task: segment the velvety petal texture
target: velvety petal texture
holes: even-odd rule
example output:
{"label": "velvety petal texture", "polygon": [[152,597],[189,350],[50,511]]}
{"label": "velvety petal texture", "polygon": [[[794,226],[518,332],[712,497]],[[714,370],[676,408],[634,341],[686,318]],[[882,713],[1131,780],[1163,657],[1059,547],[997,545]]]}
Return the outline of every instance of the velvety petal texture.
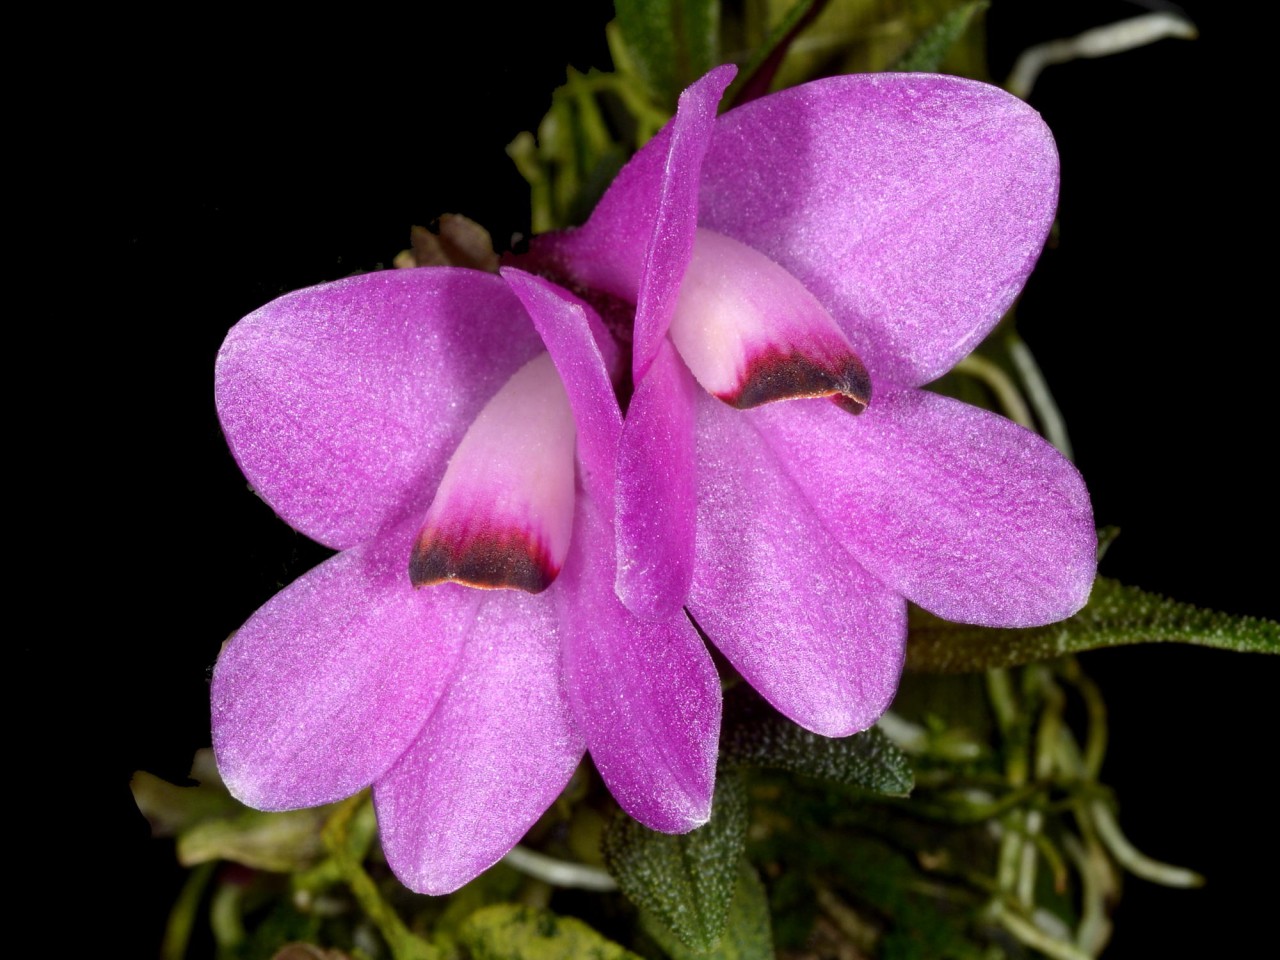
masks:
{"label": "velvety petal texture", "polygon": [[[1068,616],[1085,602],[1093,576],[1095,537],[1087,493],[1075,468],[1040,438],[994,415],[917,389],[966,354],[1009,307],[1039,252],[1056,206],[1057,161],[1051,137],[1032,109],[996,88],[950,77],[902,74],[820,80],[715,116],[734,67],[720,67],[684,91],[675,118],[624,168],[586,225],[535,240],[526,264],[570,281],[576,292],[510,266],[500,276],[446,267],[385,271],[300,291],[261,307],[231,330],[217,360],[216,400],[230,448],[251,484],[290,525],[341,552],[275,596],[224,646],[212,682],[214,748],[227,787],[247,805],[270,810],[330,803],[373,784],[383,846],[393,871],[415,891],[451,892],[502,857],[553,801],[587,751],[621,807],[651,828],[681,833],[707,822],[712,805],[721,710],[721,678],[698,629],[782,713],[817,733],[840,737],[869,727],[891,702],[903,664],[907,599],[950,619],[999,626],[1032,626]],[[632,385],[625,421],[618,400],[630,340]],[[634,330],[618,331],[634,306]]]}
{"label": "velvety petal texture", "polygon": [[665,330],[691,250],[696,225],[700,167],[712,134],[718,103],[737,68],[724,65],[713,70],[681,94],[676,116],[629,161],[612,183],[586,223],[579,228],[537,238],[537,246],[578,283],[633,303],[643,300],[645,316],[634,334],[633,369],[643,375]]}
{"label": "velvety petal texture", "polygon": [[677,615],[687,597],[694,570],[694,535],[697,506],[697,469],[694,427],[697,385],[669,340],[663,340],[644,380],[636,385],[619,445],[617,476],[616,594],[636,615],[651,618]]}
{"label": "velvety petal texture", "polygon": [[452,673],[463,641],[470,630],[480,594],[451,584],[420,593],[409,583],[406,568],[412,528],[337,555],[299,579],[264,605],[227,643],[218,660],[212,682],[213,744],[220,772],[233,796],[256,809],[279,810],[335,802],[368,786],[395,762],[425,723]]}
{"label": "velvety petal texture", "polygon": [[734,407],[748,408],[774,401],[799,397],[835,396],[852,412],[861,412],[870,400],[871,384],[867,371],[832,317],[800,283],[758,251],[713,231],[699,228],[693,256],[682,285],[669,335],[703,389]]}
{"label": "velvety petal texture", "polygon": [[553,603],[521,593],[505,590],[485,594],[452,683],[412,746],[377,784],[374,792],[383,849],[394,872],[411,888],[429,894],[450,893],[504,856],[561,793],[583,756],[583,740],[573,721],[560,677],[560,628]]}
{"label": "velvety petal texture", "polygon": [[701,172],[700,224],[752,246],[789,271],[834,315],[874,378],[902,386],[923,384],[941,375],[975,347],[1012,303],[1037,259],[1056,211],[1057,152],[1050,132],[1032,108],[996,87],[960,78],[929,74],[874,74],[820,80],[753,101],[720,117]]}
{"label": "velvety petal texture", "polygon": [[563,384],[576,423],[579,478],[583,486],[598,497],[611,494],[622,419],[607,366],[607,359],[599,347],[594,331],[599,322],[591,310],[576,297],[546,280],[510,267],[502,274],[519,298],[544,342]]}
{"label": "velvety petal texture", "polygon": [[424,268],[371,273],[288,294],[251,313],[231,330],[218,355],[214,381],[218,413],[232,453],[253,487],[288,524],[321,543],[341,549],[366,541],[385,524],[412,516],[420,522],[450,455],[480,409],[509,377],[543,348],[518,301],[498,277],[468,269]]}
{"label": "velvety petal texture", "polygon": [[561,381],[549,356],[543,352],[517,371],[481,411],[453,455],[414,546],[410,564],[411,579],[416,586],[452,581],[484,588],[515,588],[537,594],[549,586],[558,574],[568,550],[574,506],[574,418]]}
{"label": "velvety petal texture", "polygon": [[[699,407],[698,446],[699,466],[697,564],[688,608],[696,621],[744,678],[782,713],[809,730],[828,736],[847,736],[871,726],[893,699],[903,664],[906,638],[906,603],[900,595],[868,573],[823,524],[749,418],[704,395]],[[852,423],[854,418],[829,407]]]}
{"label": "velvety petal texture", "polygon": [[577,511],[573,545],[555,592],[562,605],[564,677],[574,714],[595,764],[611,792],[625,811],[651,828],[667,832],[685,832],[706,822],[710,815],[722,703],[719,676],[702,640],[683,614],[662,620],[643,620],[629,613],[613,592],[614,543],[608,517],[611,506],[583,496]]}
{"label": "velvety petal texture", "polygon": [[718,675],[703,642],[681,610],[665,618],[641,619],[630,612],[615,595],[614,470],[622,422],[599,352],[594,346],[585,310],[575,299],[546,281],[511,269],[503,272],[526,305],[562,375],[578,426],[583,483],[576,502],[573,538],[565,567],[551,592],[561,611],[563,676],[575,719],[598,770],[623,809],[653,829],[684,832],[705,822],[710,813],[722,701]]}
{"label": "velvety petal texture", "polygon": [[881,392],[865,414],[853,419],[831,404],[807,400],[748,412],[829,529],[871,572],[909,599],[939,616],[962,622],[1007,627],[1037,626],[1075,613],[1088,598],[1096,568],[1096,534],[1088,492],[1076,468],[1041,437],[995,414],[926,391]]}

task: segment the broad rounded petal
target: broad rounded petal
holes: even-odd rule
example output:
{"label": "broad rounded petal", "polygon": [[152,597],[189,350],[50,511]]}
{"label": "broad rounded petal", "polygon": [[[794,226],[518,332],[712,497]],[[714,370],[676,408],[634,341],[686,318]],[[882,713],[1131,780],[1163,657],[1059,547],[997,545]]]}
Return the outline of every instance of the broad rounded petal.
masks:
{"label": "broad rounded petal", "polygon": [[508,852],[562,791],[583,756],[583,742],[573,723],[560,679],[559,628],[552,599],[507,591],[486,594],[453,681],[413,745],[375,785],[374,794],[383,849],[394,872],[410,889],[430,894],[450,893],[482,872]]}
{"label": "broad rounded petal", "polygon": [[1089,495],[1076,468],[1042,438],[993,413],[923,391],[882,392],[864,414],[854,419],[827,402],[800,401],[749,411],[829,528],[873,574],[924,608],[949,620],[1003,627],[1039,626],[1074,614],[1087,600],[1096,570],[1096,535]]}
{"label": "broad rounded petal", "polygon": [[549,355],[543,352],[514,374],[477,416],[450,460],[414,546],[410,565],[411,581],[418,586],[453,581],[484,588],[515,588],[538,594],[557,577],[568,550],[573,521],[575,428],[573,415],[562,384]]}
{"label": "broad rounded petal", "polygon": [[1034,109],[996,87],[941,75],[877,74],[822,79],[751,102],[721,117],[703,166],[700,224],[757,248],[793,274],[833,314],[874,377],[902,386],[920,385],[944,373],[977,344],[1012,303],[1039,254],[1057,206],[1058,160],[1052,136]]}
{"label": "broad rounded petal", "polygon": [[664,339],[646,377],[640,382],[632,398],[624,425],[618,456],[616,511],[616,592],[624,604],[636,615],[649,618],[666,618],[678,615],[685,601],[693,575],[697,496],[697,469],[694,432],[695,403],[700,391],[669,340]]}
{"label": "broad rounded petal", "polygon": [[683,614],[660,621],[639,619],[630,614],[614,595],[614,546],[604,508],[588,497],[580,497],[570,555],[555,590],[562,604],[564,676],[574,714],[598,771],[623,809],[650,828],[671,833],[685,832],[706,822],[710,816],[721,711],[721,692],[716,669],[700,637]]}
{"label": "broad rounded petal", "polygon": [[633,350],[633,372],[637,382],[643,376],[669,323],[680,281],[691,254],[697,218],[699,170],[712,133],[719,101],[737,68],[722,65],[682,92],[676,116],[628,162],[607,190],[586,224],[579,228],[541,238],[542,251],[559,262],[575,281],[638,305]]}
{"label": "broad rounded petal", "polygon": [[670,331],[671,339],[703,389],[734,407],[749,408],[769,402],[800,397],[831,396],[851,412],[860,413],[870,401],[871,382],[865,367],[832,317],[794,277],[758,251],[724,235],[702,228],[698,229],[693,256],[684,277]]}
{"label": "broad rounded petal", "polygon": [[470,629],[479,592],[450,584],[415,592],[406,571],[412,527],[395,536],[344,552],[304,575],[263,606],[227,643],[215,667],[212,684],[213,743],[220,773],[234,797],[259,810],[291,809],[337,801],[368,786],[397,760],[425,723],[453,669],[463,640]]}
{"label": "broad rounded petal", "polygon": [[513,268],[505,268],[501,274],[526,308],[555,365],[569,400],[577,427],[577,453],[584,486],[598,497],[612,496],[618,440],[622,427],[622,416],[603,356],[594,333],[590,308],[566,291],[544,279]]}
{"label": "broad rounded petal", "polygon": [[700,467],[697,565],[688,607],[693,618],[748,682],[782,713],[807,729],[826,736],[847,736],[870,727],[894,699],[903,663],[906,635],[906,601],[864,570],[830,534],[747,417],[706,396],[699,405],[698,454]]}
{"label": "broad rounded petal", "polygon": [[215,389],[218,411],[231,451],[251,484],[284,520],[308,536],[338,549],[364,542],[385,525],[425,513],[448,457],[482,406],[514,372],[542,348],[520,304],[498,276],[442,267],[372,273],[291,293],[268,304],[241,320],[228,334],[217,359]]}

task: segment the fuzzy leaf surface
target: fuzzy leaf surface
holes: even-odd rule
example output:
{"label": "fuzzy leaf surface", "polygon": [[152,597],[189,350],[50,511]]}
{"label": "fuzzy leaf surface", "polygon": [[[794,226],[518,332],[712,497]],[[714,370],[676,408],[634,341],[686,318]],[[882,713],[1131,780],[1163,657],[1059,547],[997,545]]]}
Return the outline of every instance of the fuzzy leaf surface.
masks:
{"label": "fuzzy leaf surface", "polygon": [[747,687],[738,686],[726,695],[721,747],[723,764],[775,768],[838,784],[903,797],[911,791],[914,780],[909,758],[875,727],[850,737],[829,738],[807,731],[779,714]]}
{"label": "fuzzy leaf surface", "polygon": [[666,928],[649,913],[642,914],[642,923],[645,930],[673,960],[771,960],[775,957],[770,919],[769,904],[764,886],[758,875],[745,859],[739,862],[736,884],[725,930],[718,944],[711,951],[699,952],[686,947]]}
{"label": "fuzzy leaf surface", "polygon": [[1086,606],[1075,617],[1044,627],[1020,629],[995,629],[946,622],[915,608],[911,609],[907,661],[908,670],[955,673],[1022,665],[1095,649],[1139,643],[1185,643],[1248,653],[1280,653],[1280,623],[1263,618],[1240,616],[1199,608],[1099,576]]}
{"label": "fuzzy leaf surface", "polygon": [[684,835],[659,834],[624,816],[610,824],[603,841],[603,855],[624,894],[639,907],[652,913],[683,945],[699,953],[714,949],[725,931],[737,878],[738,865],[745,847],[748,811],[745,787],[739,774],[731,771],[718,779],[710,822]]}

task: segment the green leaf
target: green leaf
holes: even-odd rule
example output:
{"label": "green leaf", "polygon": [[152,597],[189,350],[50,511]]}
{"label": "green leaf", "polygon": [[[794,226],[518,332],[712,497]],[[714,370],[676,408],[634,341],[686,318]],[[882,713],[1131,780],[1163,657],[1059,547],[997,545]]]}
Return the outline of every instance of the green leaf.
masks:
{"label": "green leaf", "polygon": [[903,796],[909,793],[913,785],[913,773],[907,756],[876,728],[849,737],[829,738],[805,730],[776,712],[752,690],[740,685],[726,694],[722,732],[722,758],[725,763],[781,769],[827,781],[886,794]]}
{"label": "green leaf", "polygon": [[1075,617],[1046,627],[1002,630],[951,623],[914,608],[911,612],[907,669],[938,672],[965,672],[1020,665],[1099,648],[1139,643],[1179,642],[1242,652],[1280,653],[1280,622],[1259,618],[1208,611],[1099,576],[1086,606]]}
{"label": "green leaf", "polygon": [[562,917],[546,910],[515,904],[500,904],[479,909],[462,925],[460,939],[473,960],[640,960],[637,956],[616,943],[607,939],[584,922],[570,917]]}
{"label": "green leaf", "polygon": [[312,867],[324,857],[325,850],[320,838],[321,829],[332,810],[332,806],[273,813],[246,810],[234,818],[203,820],[179,834],[177,845],[178,859],[185,867],[220,859],[236,862],[252,868],[275,872],[288,873]]}
{"label": "green leaf", "polygon": [[947,13],[921,34],[912,45],[889,69],[901,72],[934,72],[938,71],[946,55],[965,33],[975,16],[989,6],[988,0],[973,0]]}
{"label": "green leaf", "polygon": [[685,835],[669,835],[650,830],[630,818],[621,816],[612,822],[604,835],[603,854],[623,893],[640,908],[650,911],[685,947],[704,952],[715,947],[725,930],[730,902],[734,893],[737,866],[746,845],[747,805],[744,783],[735,771],[719,777],[710,821]]}
{"label": "green leaf", "polygon": [[617,24],[631,64],[657,101],[673,110],[682,90],[717,64],[720,9],[719,0],[616,0]]}
{"label": "green leaf", "polygon": [[773,960],[774,956],[769,904],[763,884],[747,860],[739,861],[736,883],[724,933],[715,948],[705,952],[694,951],[683,944],[649,912],[642,914],[642,927],[673,960]]}

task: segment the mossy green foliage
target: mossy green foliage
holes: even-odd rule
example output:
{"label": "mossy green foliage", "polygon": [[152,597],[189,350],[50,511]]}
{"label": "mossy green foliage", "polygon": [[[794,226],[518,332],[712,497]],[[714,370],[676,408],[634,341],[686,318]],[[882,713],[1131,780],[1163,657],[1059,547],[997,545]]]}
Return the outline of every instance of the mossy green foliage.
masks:
{"label": "mossy green foliage", "polygon": [[514,904],[500,904],[483,908],[472,914],[460,929],[459,938],[472,960],[641,960],[638,956],[606,938],[582,921],[569,917],[559,916],[548,910]]}

